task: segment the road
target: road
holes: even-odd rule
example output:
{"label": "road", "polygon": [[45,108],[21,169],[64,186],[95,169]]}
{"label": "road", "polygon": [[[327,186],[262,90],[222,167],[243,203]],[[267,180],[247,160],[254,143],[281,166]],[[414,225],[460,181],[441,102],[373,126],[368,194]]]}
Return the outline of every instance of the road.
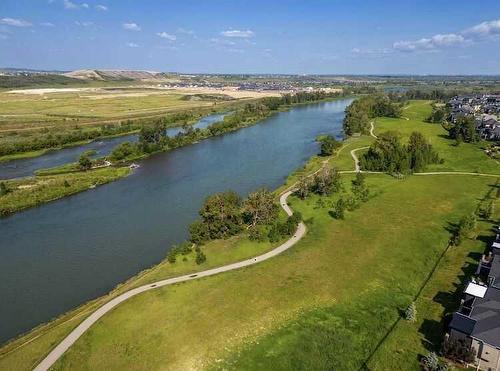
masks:
{"label": "road", "polygon": [[[212,276],[217,274],[250,266],[269,259],[278,255],[287,250],[297,243],[306,233],[306,225],[301,221],[294,235],[288,240],[271,251],[255,257],[235,263],[191,274],[162,280],[132,289],[116,297],[95,311],[81,323],[54,348],[36,367],[35,371],[46,371],[96,322],[107,313],[123,302],[141,293],[162,287],[182,282],[190,281],[204,277]],[[294,190],[290,189],[281,195],[279,201],[281,206],[289,216],[294,213],[287,203],[287,199]]]}

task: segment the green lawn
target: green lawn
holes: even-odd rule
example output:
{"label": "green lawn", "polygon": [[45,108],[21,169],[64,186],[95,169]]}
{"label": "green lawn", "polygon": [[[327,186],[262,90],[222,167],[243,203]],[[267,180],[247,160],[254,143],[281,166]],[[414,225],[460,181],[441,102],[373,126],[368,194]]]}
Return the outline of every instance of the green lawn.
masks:
{"label": "green lawn", "polygon": [[474,144],[462,143],[457,147],[454,141],[449,139],[447,135],[447,131],[439,124],[433,124],[424,122],[425,118],[431,113],[430,101],[417,101],[412,103],[403,111],[403,115],[409,119],[376,118],[375,123],[375,135],[388,130],[395,130],[399,132],[405,141],[413,131],[418,131],[426,136],[444,161],[444,164],[437,164],[429,166],[427,171],[448,171],[459,170],[473,172],[480,172],[500,174],[500,166],[499,162],[485,155],[483,149],[488,144],[485,142]]}
{"label": "green lawn", "polygon": [[131,170],[127,167],[109,167],[89,171],[70,173],[55,175],[37,176],[4,181],[9,191],[6,195],[0,196],[0,216],[7,215],[23,209],[31,207],[87,190],[92,187],[108,183],[128,175]]}
{"label": "green lawn", "polygon": [[[324,323],[337,322],[338,331],[348,334],[353,343],[331,354],[340,365],[360,364],[374,346],[424,279],[431,265],[445,247],[450,234],[446,229],[449,222],[474,209],[478,196],[485,193],[491,179],[462,176],[443,176],[411,177],[402,181],[383,175],[373,175],[368,178],[374,197],[342,221],[333,220],[324,209],[314,209],[317,201],[313,198],[304,203],[293,198],[292,206],[302,212],[309,226],[309,233],[297,246],[280,256],[256,266],[218,276],[153,291],[134,298],[114,310],[83,336],[58,364],[57,369],[89,368],[118,369],[126,367],[136,369],[150,369],[154,368],[181,369],[219,365],[217,359],[224,359],[223,364],[237,364],[238,368],[270,367],[279,365],[285,354],[296,350],[295,345],[304,345],[300,322],[325,315]],[[49,343],[61,336],[61,330],[56,328],[23,348],[0,359],[0,367],[24,369],[40,356]],[[291,331],[290,326],[298,328],[289,340],[282,339],[282,332]],[[259,344],[271,344],[267,357],[261,358],[263,349]],[[285,353],[277,348],[284,343],[290,344]],[[354,317],[345,316],[355,310],[360,310]],[[303,357],[310,355],[305,347]]]}

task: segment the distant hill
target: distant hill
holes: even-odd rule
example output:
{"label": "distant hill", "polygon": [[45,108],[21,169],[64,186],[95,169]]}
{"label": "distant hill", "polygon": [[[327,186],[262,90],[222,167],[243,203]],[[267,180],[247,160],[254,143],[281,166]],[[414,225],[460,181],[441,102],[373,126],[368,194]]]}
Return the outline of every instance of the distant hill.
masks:
{"label": "distant hill", "polygon": [[151,71],[144,71],[122,70],[77,70],[69,72],[63,74],[64,76],[83,80],[96,80],[105,81],[128,80],[154,80],[163,79],[165,76],[165,74],[159,72]]}

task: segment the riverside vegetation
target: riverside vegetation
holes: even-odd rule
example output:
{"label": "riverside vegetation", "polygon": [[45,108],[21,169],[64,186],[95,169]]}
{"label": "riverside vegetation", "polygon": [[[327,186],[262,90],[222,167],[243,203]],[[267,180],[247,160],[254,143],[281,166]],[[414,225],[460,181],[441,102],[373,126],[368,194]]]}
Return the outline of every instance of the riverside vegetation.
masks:
{"label": "riverside vegetation", "polygon": [[[450,238],[449,226],[477,209],[477,197],[493,188],[496,195],[495,178],[465,175],[448,175],[410,176],[400,179],[381,174],[348,175],[341,174],[342,183],[351,182],[351,189],[323,195],[310,191],[303,200],[299,193],[289,201],[295,211],[299,211],[308,227],[308,234],[290,251],[253,267],[142,294],[116,308],[85,334],[55,365],[55,369],[103,368],[120,370],[124,367],[181,369],[192,368],[225,369],[289,369],[299,364],[308,369],[358,369],[364,366],[374,370],[395,369],[418,369],[421,356],[428,354],[429,343],[435,349],[442,328],[440,324],[443,312],[452,312],[453,293],[465,262],[472,262],[471,252],[482,252],[485,246],[483,239],[465,238],[458,248],[449,249],[440,260]],[[88,313],[120,292],[159,279],[187,273],[243,259],[271,248],[269,242],[250,241],[244,226],[242,234],[224,239],[207,241],[202,248],[209,258],[197,268],[194,251],[172,265],[166,261],[123,285],[110,295],[88,304],[9,344],[0,351],[0,367],[8,369],[29,369],[35,364]],[[441,126],[424,122],[431,112],[430,101],[412,101],[404,108],[408,120],[397,118],[374,118],[377,132],[396,131],[405,142],[415,130],[421,133],[444,161],[427,165],[431,171],[479,171],[500,175],[498,165],[484,154],[478,143],[465,143],[457,148]],[[310,171],[319,170],[328,159],[339,171],[352,171],[353,163],[348,149],[363,147],[376,141],[371,137],[348,138],[334,156],[314,158],[306,168]],[[338,198],[349,197],[363,183],[368,202],[360,201],[361,208],[344,213],[344,219],[331,217]],[[415,322],[399,321],[393,329],[393,324],[414,300],[418,313]],[[477,221],[476,234],[486,234],[492,221],[482,219]],[[414,298],[436,261],[439,265],[419,297]],[[498,208],[493,208],[490,220],[498,217]],[[292,173],[288,185],[301,178]],[[491,201],[498,202],[493,198],[483,201],[482,210]]]}
{"label": "riverside vegetation", "polygon": [[[15,180],[11,180],[7,183],[11,190],[8,196],[0,196],[0,215],[7,215],[20,210],[86,190],[91,187],[116,180],[131,173],[128,167],[123,166],[134,160],[143,159],[157,152],[167,151],[194,143],[207,138],[224,134],[228,132],[252,125],[275,113],[288,108],[295,104],[301,104],[336,98],[342,95],[338,93],[331,93],[315,92],[264,98],[255,102],[245,104],[234,113],[225,117],[223,121],[213,124],[205,129],[193,129],[187,122],[196,116],[191,115],[177,114],[154,120],[153,124],[143,125],[139,133],[139,143],[126,142],[116,147],[108,157],[92,160],[89,153],[84,153],[77,163],[64,165],[49,169],[38,170],[35,177]],[[166,130],[173,122],[184,123],[183,131],[172,138],[167,135]],[[107,171],[99,168],[105,166],[105,160],[110,160],[114,165]],[[65,181],[79,186],[63,187],[58,187],[57,184],[64,184]],[[30,191],[31,197],[24,197]]]}

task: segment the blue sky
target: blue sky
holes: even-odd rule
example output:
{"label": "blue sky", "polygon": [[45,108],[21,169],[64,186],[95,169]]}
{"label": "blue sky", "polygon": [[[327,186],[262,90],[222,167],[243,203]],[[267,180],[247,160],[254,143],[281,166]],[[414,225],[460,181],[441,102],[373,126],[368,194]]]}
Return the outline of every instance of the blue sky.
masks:
{"label": "blue sky", "polygon": [[361,74],[500,74],[500,0],[462,1],[428,1],[312,0],[308,1],[272,0],[204,0],[0,0],[0,66],[48,69],[119,68],[185,72],[234,73]]}

